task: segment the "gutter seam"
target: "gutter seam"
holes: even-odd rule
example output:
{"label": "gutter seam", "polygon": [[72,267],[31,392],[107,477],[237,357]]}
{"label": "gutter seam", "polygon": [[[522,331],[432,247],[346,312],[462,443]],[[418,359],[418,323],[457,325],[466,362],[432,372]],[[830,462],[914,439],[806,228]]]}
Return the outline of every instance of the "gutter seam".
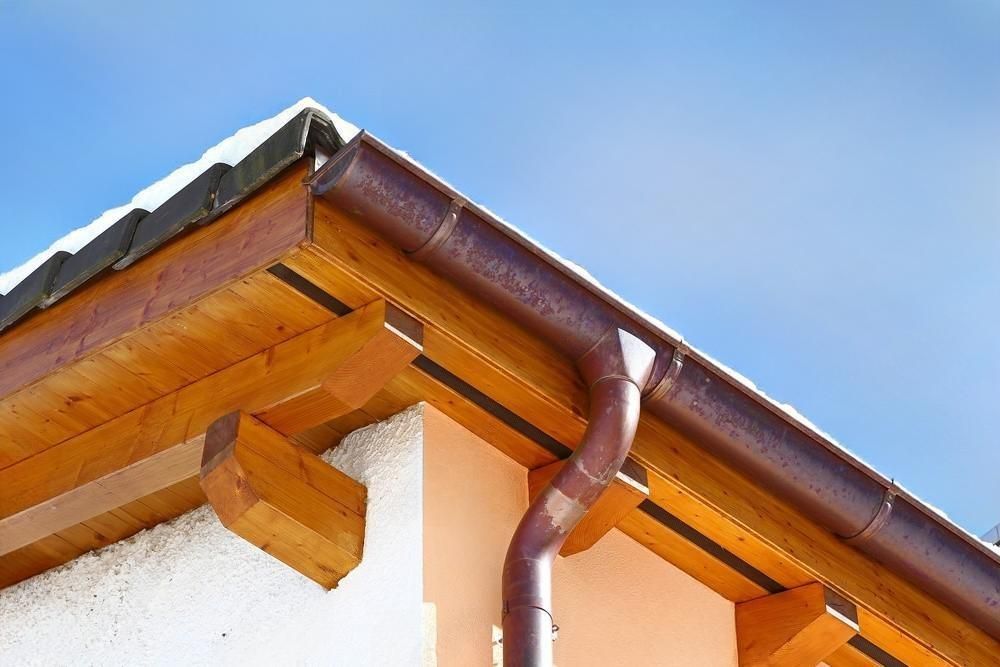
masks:
{"label": "gutter seam", "polygon": [[448,210],[438,227],[423,245],[412,251],[406,251],[407,255],[416,260],[422,262],[429,257],[450,238],[457,226],[460,213],[467,203],[463,198],[456,198],[451,201]]}

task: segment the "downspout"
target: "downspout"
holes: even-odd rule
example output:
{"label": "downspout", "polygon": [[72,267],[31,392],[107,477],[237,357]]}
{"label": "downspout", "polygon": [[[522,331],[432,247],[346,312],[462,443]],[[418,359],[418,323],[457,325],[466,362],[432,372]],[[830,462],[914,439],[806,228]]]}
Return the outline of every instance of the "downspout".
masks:
{"label": "downspout", "polygon": [[552,568],[555,558],[566,539],[588,510],[605,491],[620,469],[631,447],[640,415],[640,391],[649,377],[655,354],[653,350],[630,334],[619,329],[610,331],[578,361],[578,368],[590,387],[590,418],[583,439],[567,463],[531,503],[515,531],[506,554],[502,578],[504,665],[508,667],[546,667],[553,664]]}
{"label": "downspout", "polygon": [[994,637],[1000,640],[1000,559],[985,546],[942,519],[873,470],[867,468],[721,372],[712,361],[691,350],[572,275],[542,251],[513,236],[486,212],[467,204],[457,192],[366,133],[360,134],[317,171],[309,185],[313,192],[360,219],[415,260],[424,263],[577,360],[611,331],[628,331],[654,350],[656,358],[649,382],[643,388],[643,408],[697,441],[701,446],[825,528],[930,593]]}

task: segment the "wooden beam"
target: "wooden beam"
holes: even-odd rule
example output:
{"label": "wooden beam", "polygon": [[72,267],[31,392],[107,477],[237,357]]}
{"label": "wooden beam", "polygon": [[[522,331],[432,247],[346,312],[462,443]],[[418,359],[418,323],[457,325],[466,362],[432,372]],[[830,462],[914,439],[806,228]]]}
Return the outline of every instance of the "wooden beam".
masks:
{"label": "wooden beam", "polygon": [[883,667],[882,663],[858,649],[858,648],[848,643],[843,645],[827,657],[823,662],[830,667]]}
{"label": "wooden beam", "polygon": [[332,588],[361,562],[364,539],[366,491],[363,486],[310,452],[289,442],[284,436],[243,412],[235,412],[214,421],[206,436],[199,483],[220,520],[229,530],[328,589]]}
{"label": "wooden beam", "polygon": [[[363,402],[421,352],[419,342],[401,332],[408,331],[419,337],[419,327],[407,315],[378,300],[350,314],[277,345],[23,461],[0,470],[0,555],[199,473],[200,440],[213,420],[237,409],[258,415],[265,424],[273,420],[282,434],[315,426],[338,416],[358,401]],[[332,402],[322,398],[327,386],[337,391]],[[356,388],[353,397],[344,393],[347,386]],[[306,404],[314,409],[299,409]]]}
{"label": "wooden beam", "polygon": [[812,583],[798,588],[737,604],[735,612],[739,666],[744,667],[797,667],[819,664],[858,633],[857,615],[854,606],[819,583]]}
{"label": "wooden beam", "polygon": [[[604,535],[614,528],[648,496],[648,488],[645,471],[642,467],[630,460],[626,460],[625,464],[610,486],[583,518],[567,538],[559,554],[565,557],[576,554],[588,549],[598,542]],[[566,461],[558,461],[531,471],[528,476],[529,498],[533,500],[566,463]]]}
{"label": "wooden beam", "polygon": [[[631,455],[650,472],[651,498],[659,505],[787,588],[819,580],[848,597],[868,614],[861,632],[866,636],[898,637],[899,647],[882,646],[898,657],[906,650],[929,655],[939,664],[989,664],[1000,651],[1000,643],[909,582],[844,543],[742,475],[707,454],[695,441],[645,413]],[[315,202],[314,243],[285,264],[351,307],[378,298],[388,298],[425,322],[425,355],[561,443],[572,446],[579,441],[585,427],[588,399],[571,360],[486,304],[470,297],[462,288],[410,259],[366,226],[320,199]],[[521,462],[536,454],[530,449],[507,452]]]}

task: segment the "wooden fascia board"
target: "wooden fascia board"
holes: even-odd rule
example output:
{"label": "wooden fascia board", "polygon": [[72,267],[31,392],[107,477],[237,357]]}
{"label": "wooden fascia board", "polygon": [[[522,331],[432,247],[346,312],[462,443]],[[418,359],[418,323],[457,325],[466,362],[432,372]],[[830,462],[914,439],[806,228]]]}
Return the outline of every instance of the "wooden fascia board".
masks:
{"label": "wooden fascia board", "polygon": [[[1000,651],[996,641],[927,594],[840,541],[733,470],[715,460],[690,439],[648,414],[643,415],[632,454],[649,471],[652,499],[788,588],[819,580],[849,598],[860,608],[862,636],[898,636],[899,650],[886,646],[895,656],[904,651],[929,654],[956,664],[987,663]],[[569,359],[483,303],[477,302],[460,288],[413,261],[362,224],[322,200],[315,201],[314,244],[290,260],[287,265],[351,307],[380,296],[394,300],[425,322],[425,355],[571,448],[579,441],[585,426],[586,394]]]}
{"label": "wooden fascia board", "polygon": [[65,395],[78,381],[72,370],[112,344],[164,320],[181,310],[196,304],[236,282],[294,254],[311,241],[310,199],[302,180],[309,174],[309,161],[304,159],[242,204],[211,223],[164,245],[125,271],[111,271],[47,310],[41,311],[0,336],[0,444],[0,468],[98,425],[105,411],[101,401],[127,400],[121,396]]}
{"label": "wooden fascia board", "polygon": [[70,526],[199,473],[201,442],[209,425],[219,417],[239,409],[259,416],[264,423],[274,422],[283,434],[304,430],[344,414],[365,401],[421,352],[419,343],[403,333],[413,327],[396,325],[393,319],[407,316],[378,300],[354,312],[280,344],[0,471],[0,554],[7,553]]}

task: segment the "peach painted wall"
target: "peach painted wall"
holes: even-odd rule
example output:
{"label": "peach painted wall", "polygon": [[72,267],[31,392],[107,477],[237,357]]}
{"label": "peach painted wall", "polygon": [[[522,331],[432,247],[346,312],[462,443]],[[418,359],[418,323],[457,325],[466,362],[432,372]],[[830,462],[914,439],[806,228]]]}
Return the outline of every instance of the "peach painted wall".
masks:
{"label": "peach painted wall", "polygon": [[[491,626],[500,624],[500,575],[507,542],[527,504],[527,470],[428,405],[425,411],[424,475],[424,601],[436,606],[437,652],[439,667],[491,666]],[[734,605],[621,533],[614,530],[589,551],[556,562],[554,582],[555,618],[561,629],[554,651],[558,667],[615,666],[619,665],[736,666]]]}

